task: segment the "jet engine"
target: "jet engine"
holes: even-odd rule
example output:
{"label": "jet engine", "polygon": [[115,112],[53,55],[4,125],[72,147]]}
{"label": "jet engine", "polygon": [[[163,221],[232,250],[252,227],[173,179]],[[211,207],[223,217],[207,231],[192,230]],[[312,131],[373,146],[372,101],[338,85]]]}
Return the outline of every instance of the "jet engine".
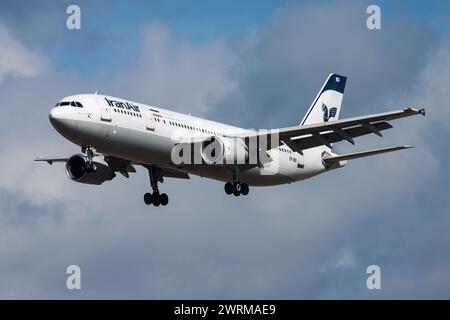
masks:
{"label": "jet engine", "polygon": [[202,141],[201,152],[202,158],[206,164],[241,164],[245,163],[248,159],[248,149],[243,140],[239,138],[228,138],[216,136],[213,136]]}
{"label": "jet engine", "polygon": [[115,176],[114,172],[111,169],[102,156],[97,156],[90,159],[86,155],[80,154],[71,156],[66,163],[66,173],[69,178],[77,182],[86,184],[99,185],[103,184],[106,181],[112,180]]}

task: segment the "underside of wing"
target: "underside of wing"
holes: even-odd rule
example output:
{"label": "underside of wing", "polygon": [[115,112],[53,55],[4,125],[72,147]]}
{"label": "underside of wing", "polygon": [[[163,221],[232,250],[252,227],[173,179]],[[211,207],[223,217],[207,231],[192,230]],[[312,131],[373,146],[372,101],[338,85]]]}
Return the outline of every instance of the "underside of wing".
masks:
{"label": "underside of wing", "polygon": [[345,129],[339,129],[335,128],[331,131],[320,133],[313,133],[310,135],[300,137],[288,138],[283,137],[282,140],[284,142],[289,139],[301,147],[302,150],[313,148],[322,145],[326,145],[330,147],[332,143],[335,143],[344,140],[346,140],[352,144],[354,144],[354,138],[369,134],[374,133],[381,135],[381,131],[392,128],[392,125],[384,121],[371,124],[371,127],[366,126],[362,125],[352,127]]}
{"label": "underside of wing", "polygon": [[161,167],[163,177],[173,178],[182,179],[190,179],[189,175],[187,173],[163,167],[162,169]]}
{"label": "underside of wing", "polygon": [[[113,170],[122,174],[127,177],[129,172],[137,172],[133,165],[141,165],[145,167],[148,166],[140,163],[134,162],[125,159],[114,157],[108,156],[104,158],[106,158],[108,163]],[[183,179],[190,179],[188,174],[181,171],[176,170],[172,168],[160,167],[161,171],[163,177]]]}
{"label": "underside of wing", "polygon": [[[388,121],[415,115],[425,115],[425,109],[404,108],[404,109],[397,111],[375,114],[366,116],[356,117],[322,123],[299,126],[263,131],[259,131],[231,135],[231,137],[239,137],[245,139],[259,138],[266,139],[268,148],[272,148],[279,145],[272,146],[274,140],[278,144],[283,143],[295,151],[300,153],[304,150],[324,145],[329,146],[333,143],[345,140],[354,144],[353,138],[373,133],[381,137],[381,131],[392,128],[392,126]],[[279,139],[272,139],[277,136]]]}
{"label": "underside of wing", "polygon": [[51,165],[55,162],[65,162],[69,159],[67,158],[38,158],[33,161],[40,162],[46,162]]}

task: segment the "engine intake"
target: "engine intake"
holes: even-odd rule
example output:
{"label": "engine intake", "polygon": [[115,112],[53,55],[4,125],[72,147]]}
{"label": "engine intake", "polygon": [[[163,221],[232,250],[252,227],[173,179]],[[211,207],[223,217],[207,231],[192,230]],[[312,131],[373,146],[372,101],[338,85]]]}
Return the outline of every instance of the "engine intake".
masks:
{"label": "engine intake", "polygon": [[109,166],[104,160],[102,156],[93,157],[91,162],[88,157],[82,154],[78,154],[70,157],[66,163],[66,173],[69,178],[77,182],[82,183],[96,185],[100,185],[107,181],[112,180],[115,175]]}

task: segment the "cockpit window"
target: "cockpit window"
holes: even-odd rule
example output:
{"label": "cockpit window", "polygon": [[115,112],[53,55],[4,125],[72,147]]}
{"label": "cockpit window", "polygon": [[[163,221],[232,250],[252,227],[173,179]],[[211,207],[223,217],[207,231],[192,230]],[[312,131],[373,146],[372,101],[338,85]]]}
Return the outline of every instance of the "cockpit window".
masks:
{"label": "cockpit window", "polygon": [[83,108],[83,105],[79,102],[75,101],[71,101],[71,102],[66,101],[64,102],[60,102],[55,105],[55,107],[62,106],[69,106],[69,105],[73,107]]}

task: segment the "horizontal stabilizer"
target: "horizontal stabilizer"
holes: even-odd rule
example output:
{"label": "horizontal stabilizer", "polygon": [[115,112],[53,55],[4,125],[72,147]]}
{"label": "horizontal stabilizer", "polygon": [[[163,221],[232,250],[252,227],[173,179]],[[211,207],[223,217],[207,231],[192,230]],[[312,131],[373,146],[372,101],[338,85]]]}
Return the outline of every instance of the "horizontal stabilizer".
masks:
{"label": "horizontal stabilizer", "polygon": [[384,153],[396,151],[405,149],[412,148],[412,146],[403,145],[403,146],[390,147],[390,148],[377,149],[366,151],[348,154],[335,156],[327,157],[323,159],[324,162],[330,164],[335,163],[341,161],[349,160],[375,155]]}

